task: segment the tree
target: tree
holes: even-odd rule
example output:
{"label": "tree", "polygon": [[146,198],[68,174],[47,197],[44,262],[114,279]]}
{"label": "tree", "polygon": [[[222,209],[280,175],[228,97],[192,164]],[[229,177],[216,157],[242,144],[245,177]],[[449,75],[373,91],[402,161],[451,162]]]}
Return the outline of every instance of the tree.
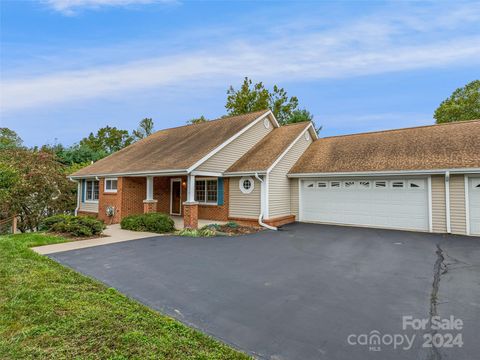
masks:
{"label": "tree", "polygon": [[137,141],[146,137],[150,135],[154,132],[154,123],[152,119],[153,118],[144,118],[144,119],[140,121],[138,128],[135,130],[133,130],[132,135],[135,141]]}
{"label": "tree", "polygon": [[439,107],[435,110],[434,117],[437,123],[443,123],[469,120],[480,119],[480,80],[475,80],[460,88],[456,89],[450,97],[442,102]]}
{"label": "tree", "polygon": [[197,124],[209,121],[209,120],[202,115],[201,116],[197,118],[193,118],[193,119],[187,121],[187,124]]}
{"label": "tree", "polygon": [[310,121],[312,122],[314,127],[317,134],[321,131],[322,127],[322,126],[317,127],[315,124],[314,117],[308,110],[304,109],[298,109],[294,111],[293,111],[291,116],[290,117],[286,122],[286,124],[297,123],[301,122]]}
{"label": "tree", "polygon": [[16,214],[19,218],[18,228],[23,232],[28,230],[33,231],[37,230],[39,223],[43,217],[69,212],[75,207],[75,185],[66,178],[64,165],[57,161],[54,154],[44,151],[34,151],[22,148],[4,149],[0,153],[0,168],[8,173],[0,179],[2,185],[1,202],[4,212],[10,215]]}
{"label": "tree", "polygon": [[104,151],[105,153],[110,154],[123,148],[131,144],[134,140],[127,130],[121,130],[114,127],[106,126],[106,127],[99,129],[96,134],[90,133],[88,137],[82,139],[79,143],[80,146],[86,146],[92,150],[96,152]]}
{"label": "tree", "polygon": [[5,127],[1,127],[0,130],[0,149],[10,148],[21,147],[23,142],[16,132],[10,129]]}
{"label": "tree", "polygon": [[262,82],[253,84],[252,80],[246,76],[240,90],[235,90],[232,85],[227,91],[227,102],[225,107],[228,111],[229,115],[238,115],[265,109],[270,109],[281,125],[287,123],[292,114],[298,108],[298,98],[294,96],[289,98],[285,90],[274,85],[272,92],[266,89]]}

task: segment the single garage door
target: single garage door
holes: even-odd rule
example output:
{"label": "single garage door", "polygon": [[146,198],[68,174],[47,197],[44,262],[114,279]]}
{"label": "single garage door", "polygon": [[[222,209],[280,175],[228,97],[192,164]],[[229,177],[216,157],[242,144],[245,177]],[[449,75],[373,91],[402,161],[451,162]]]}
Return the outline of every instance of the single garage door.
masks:
{"label": "single garage door", "polygon": [[344,224],[410,230],[429,231],[428,190],[427,179],[413,179],[361,179],[327,180],[323,179],[311,180],[302,180],[301,185],[301,221],[314,222]]}
{"label": "single garage door", "polygon": [[480,178],[469,178],[469,201],[470,213],[469,217],[470,225],[470,235],[480,235]]}

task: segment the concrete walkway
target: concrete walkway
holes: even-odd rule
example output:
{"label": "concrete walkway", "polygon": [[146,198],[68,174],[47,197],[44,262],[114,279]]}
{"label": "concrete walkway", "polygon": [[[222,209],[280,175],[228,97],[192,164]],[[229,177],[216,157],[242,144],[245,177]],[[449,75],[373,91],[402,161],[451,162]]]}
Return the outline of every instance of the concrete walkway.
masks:
{"label": "concrete walkway", "polygon": [[161,236],[161,234],[146,232],[140,232],[125,230],[121,229],[119,224],[108,225],[104,232],[105,237],[83,240],[73,241],[64,243],[41,246],[31,248],[36,252],[43,255],[66,251],[79,249],[127,241],[142,239],[144,238]]}
{"label": "concrete walkway", "polygon": [[[120,224],[114,224],[112,225],[108,225],[104,232],[105,237],[83,240],[71,241],[71,242],[34,247],[32,249],[36,252],[43,255],[91,247],[115,243],[152,237],[163,236],[162,234],[147,232],[139,232],[120,229]],[[206,225],[215,223],[220,224],[224,224],[227,222],[198,219],[198,227],[200,228]],[[174,220],[176,229],[183,229],[183,217],[179,216],[173,216],[172,219]]]}

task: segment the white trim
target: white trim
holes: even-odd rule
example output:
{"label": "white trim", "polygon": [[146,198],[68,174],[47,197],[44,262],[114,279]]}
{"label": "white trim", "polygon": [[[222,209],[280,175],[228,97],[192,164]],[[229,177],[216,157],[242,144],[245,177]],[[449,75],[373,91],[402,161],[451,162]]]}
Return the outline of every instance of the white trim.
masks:
{"label": "white trim", "polygon": [[154,197],[154,180],[152,176],[147,176],[146,179],[146,201],[150,201],[154,200],[153,195]]}
{"label": "white trim", "polygon": [[[195,177],[194,180],[195,185],[193,187],[193,197],[192,201],[199,204],[199,206],[201,205],[214,206],[218,206],[218,177]],[[207,202],[208,192],[207,181],[211,181],[214,180],[217,182],[217,199],[215,202],[211,201]],[[205,183],[205,202],[200,201],[197,199],[195,199],[196,191],[196,182],[199,181],[204,181]]]}
{"label": "white trim", "polygon": [[274,121],[275,127],[279,127],[278,121],[275,118],[272,112],[269,110],[260,116],[234,135],[218,146],[211,151],[187,169],[187,172],[190,173],[196,168],[198,167],[229,144],[251,128],[256,124],[267,116],[271,115]]}
{"label": "white trim", "polygon": [[[240,191],[244,194],[249,194],[253,191],[255,187],[255,183],[253,178],[251,177],[241,177],[239,181],[239,187]],[[243,182],[247,180],[250,181],[251,186],[249,187],[251,188],[247,189],[243,186]]]}
{"label": "white trim", "polygon": [[301,195],[302,193],[301,189],[303,180],[302,179],[298,179],[298,211],[299,217],[298,221],[303,221],[302,203],[302,197]]}
{"label": "white trim", "polygon": [[432,232],[433,232],[433,209],[432,190],[432,181],[431,176],[428,176],[427,180],[428,194],[428,202],[429,222],[429,231]]}
{"label": "white trim", "polygon": [[265,176],[265,209],[264,218],[267,219],[269,218],[269,173],[267,172]]}
{"label": "white trim", "polygon": [[255,174],[261,175],[265,175],[267,171],[263,170],[262,171],[258,171],[234,172],[226,172],[222,175],[225,177],[231,177],[248,176],[255,176]]}
{"label": "white trim", "polygon": [[457,174],[474,173],[480,173],[480,168],[463,168],[461,169],[445,169],[423,170],[403,170],[381,171],[348,172],[338,172],[316,173],[294,173],[286,175],[292,178],[324,177],[341,177],[364,176],[384,176],[407,175],[416,175],[445,174],[448,170],[448,172]]}
{"label": "white trim", "polygon": [[465,197],[465,204],[466,224],[466,234],[470,236],[470,212],[469,193],[469,188],[470,184],[469,183],[469,179],[467,175],[464,176]]}
{"label": "white trim", "polygon": [[202,171],[192,171],[191,174],[195,176],[213,177],[221,177],[224,175],[220,172],[216,172]]}
{"label": "white trim", "polygon": [[445,174],[445,191],[446,211],[446,221],[447,233],[451,233],[451,219],[450,198],[450,173],[447,171]]}
{"label": "white trim", "polygon": [[[182,197],[182,179],[180,178],[172,178],[170,184],[170,214],[173,215],[181,215],[182,213],[182,202],[183,204]],[[173,183],[175,182],[179,182],[180,184],[180,195],[179,200],[180,204],[179,209],[179,213],[174,213],[172,212],[173,206]]]}
{"label": "white trim", "polygon": [[299,139],[301,139],[304,135],[309,129],[309,128],[313,128],[313,126],[311,122],[292,142],[284,151],[273,163],[267,170],[267,174],[271,172],[273,169],[283,158],[291,149],[296,143]]}
{"label": "white trim", "polygon": [[[107,193],[117,193],[118,189],[118,178],[116,177],[106,177],[104,180],[104,192]],[[107,189],[107,181],[115,181],[113,180],[117,181],[117,189]]]}
{"label": "white trim", "polygon": [[152,171],[154,170],[135,172],[115,173],[111,173],[80,175],[72,175],[68,178],[75,179],[83,179],[99,177],[119,177],[126,176],[137,177],[142,176],[140,177],[147,176],[171,176],[184,175],[188,173],[186,169],[177,170],[171,169],[173,170],[168,170]]}

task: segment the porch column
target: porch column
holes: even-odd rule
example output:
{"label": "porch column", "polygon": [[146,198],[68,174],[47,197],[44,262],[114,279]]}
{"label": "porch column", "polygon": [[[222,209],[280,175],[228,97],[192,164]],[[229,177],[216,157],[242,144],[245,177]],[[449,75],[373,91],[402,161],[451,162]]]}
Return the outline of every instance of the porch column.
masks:
{"label": "porch column", "polygon": [[183,203],[184,217],[184,227],[194,229],[198,228],[198,202],[195,202],[195,175],[188,175],[187,182],[187,201]]}
{"label": "porch column", "polygon": [[148,213],[157,212],[157,200],[154,200],[153,195],[153,176],[147,176],[146,181],[146,199],[143,201],[144,205],[144,213]]}

